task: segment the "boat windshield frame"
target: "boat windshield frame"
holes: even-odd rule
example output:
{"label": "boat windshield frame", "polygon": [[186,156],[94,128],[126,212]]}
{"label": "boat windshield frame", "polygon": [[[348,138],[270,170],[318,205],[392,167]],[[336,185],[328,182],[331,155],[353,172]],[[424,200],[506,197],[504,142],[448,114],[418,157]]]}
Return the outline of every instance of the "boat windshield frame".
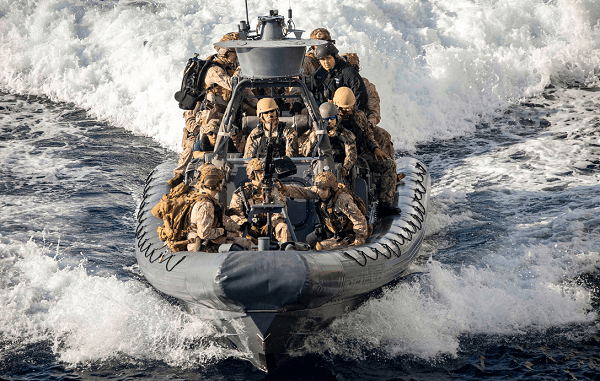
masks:
{"label": "boat windshield frame", "polygon": [[[234,77],[233,80],[234,84],[232,94],[222,119],[213,155],[214,158],[221,159],[227,157],[228,140],[231,138],[230,133],[233,129],[234,125],[234,120],[241,106],[244,99],[260,99],[268,97],[275,99],[288,98],[300,98],[304,104],[308,112],[310,130],[316,125],[318,130],[326,130],[326,126],[320,115],[317,103],[304,81],[297,77],[267,78],[256,78]],[[300,88],[300,94],[274,94],[266,96],[248,96],[243,93],[246,88],[252,89],[263,88]],[[319,139],[313,152],[317,152],[322,139]]]}

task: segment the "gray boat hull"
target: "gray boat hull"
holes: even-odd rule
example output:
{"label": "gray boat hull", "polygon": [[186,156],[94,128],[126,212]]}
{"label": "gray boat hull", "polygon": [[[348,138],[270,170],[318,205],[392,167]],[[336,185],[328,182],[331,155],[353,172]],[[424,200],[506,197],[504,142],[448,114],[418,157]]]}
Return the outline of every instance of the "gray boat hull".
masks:
{"label": "gray boat hull", "polygon": [[172,176],[173,162],[159,165],[149,176],[138,214],[138,227],[136,231],[136,255],[140,269],[150,284],[160,291],[184,302],[192,313],[213,321],[225,332],[224,336],[231,345],[250,355],[248,359],[261,370],[268,371],[274,369],[287,359],[289,350],[301,345],[305,337],[329,325],[333,319],[353,310],[374,292],[407,274],[410,265],[416,256],[423,240],[430,190],[430,176],[425,166],[414,158],[399,158],[397,162],[398,172],[407,175],[397,186],[397,204],[402,214],[384,218],[375,225],[373,234],[364,245],[346,247],[340,250],[324,251],[236,251],[221,253],[189,252],[171,253],[158,238],[156,230],[163,222],[151,214],[150,210],[169,189],[165,182]]}

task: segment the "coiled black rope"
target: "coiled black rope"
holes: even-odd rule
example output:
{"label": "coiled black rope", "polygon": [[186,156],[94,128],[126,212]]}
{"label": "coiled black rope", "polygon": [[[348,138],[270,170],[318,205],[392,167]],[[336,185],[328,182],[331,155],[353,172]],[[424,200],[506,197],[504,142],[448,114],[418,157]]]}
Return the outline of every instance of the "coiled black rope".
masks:
{"label": "coiled black rope", "polygon": [[361,263],[356,257],[349,254],[349,253],[345,251],[341,253],[347,256],[356,261],[359,265],[364,267],[367,263],[367,259],[365,254],[362,252],[360,252],[362,255],[363,260],[364,258],[364,263]]}

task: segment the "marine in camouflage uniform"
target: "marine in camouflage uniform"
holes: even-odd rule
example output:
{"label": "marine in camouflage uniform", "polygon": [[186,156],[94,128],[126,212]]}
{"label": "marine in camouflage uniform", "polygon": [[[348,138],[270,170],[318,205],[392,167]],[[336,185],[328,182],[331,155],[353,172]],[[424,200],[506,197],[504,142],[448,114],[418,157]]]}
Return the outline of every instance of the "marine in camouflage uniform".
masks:
{"label": "marine in camouflage uniform", "polygon": [[315,185],[311,187],[301,187],[293,185],[284,185],[279,182],[280,191],[286,196],[292,198],[319,200],[315,206],[323,219],[324,225],[307,236],[307,243],[318,250],[329,250],[349,245],[359,245],[364,243],[369,236],[369,227],[365,216],[354,201],[351,190],[339,185],[334,174],[330,172],[322,172],[315,179]]}
{"label": "marine in camouflage uniform", "polygon": [[385,214],[398,212],[397,208],[393,206],[397,178],[395,161],[389,157],[380,149],[379,145],[374,136],[373,131],[363,111],[354,109],[354,96],[351,89],[343,87],[337,90],[334,96],[333,102],[337,107],[342,117],[340,123],[343,127],[353,132],[356,138],[356,141],[361,143],[357,147],[358,155],[366,160],[372,173],[379,173],[381,176],[379,185],[378,198],[380,202],[380,213]]}
{"label": "marine in camouflage uniform", "polygon": [[[202,126],[208,124],[211,120],[216,119],[220,122],[226,107],[231,97],[232,91],[232,76],[237,75],[238,65],[237,56],[234,49],[216,48],[219,54],[208,57],[207,60],[214,63],[207,71],[204,80],[204,88],[206,91],[206,100],[202,103],[198,103],[194,111],[184,111],[185,125],[183,132],[182,145],[183,150],[179,155],[178,165],[174,170],[174,177],[167,182],[171,186],[175,186],[183,180],[185,170],[192,157],[193,148],[199,133]],[[241,39],[240,34],[236,32],[232,32],[225,35],[220,41],[228,41]],[[243,134],[236,134],[240,136],[232,136],[234,143],[238,140],[243,138]],[[244,142],[238,141],[240,145]]]}
{"label": "marine in camouflage uniform", "polygon": [[[247,222],[248,216],[252,205],[262,204],[265,202],[263,193],[262,182],[264,174],[264,164],[263,160],[255,158],[250,161],[246,168],[247,175],[251,181],[240,187],[233,193],[227,213],[238,226],[238,230],[242,230],[242,225]],[[281,213],[273,213],[271,217],[271,222],[275,239],[281,243],[292,241],[292,237],[284,217]],[[268,236],[267,213],[255,216],[257,221],[253,221],[249,227],[248,232],[251,237],[252,241],[256,243],[258,237],[264,237]],[[286,197],[281,194],[276,188],[272,188],[270,196],[273,203],[286,205]]]}
{"label": "marine in camouflage uniform", "polygon": [[[205,153],[211,153],[214,151],[218,133],[220,126],[218,120],[214,119],[201,127],[199,137],[196,141],[193,148],[193,157],[196,158],[201,157]],[[235,143],[236,141],[233,137],[228,140],[228,147],[227,152],[232,153],[239,153],[240,151]],[[242,134],[237,134],[235,135],[241,135],[244,143],[245,139]]]}
{"label": "marine in camouflage uniform", "polygon": [[[342,164],[342,176],[347,176],[352,168],[356,164],[357,154],[356,140],[354,134],[339,124],[339,114],[336,106],[333,103],[327,102],[321,105],[319,109],[321,116],[328,124],[327,131],[334,161]],[[319,138],[317,131],[312,129],[308,138],[301,147],[301,155],[306,156],[312,155]]]}
{"label": "marine in camouflage uniform", "polygon": [[198,181],[195,186],[202,197],[194,205],[190,214],[190,231],[187,236],[188,240],[188,251],[198,251],[217,252],[219,245],[227,243],[235,243],[245,248],[249,248],[251,243],[248,239],[241,237],[242,234],[237,224],[224,214],[217,197],[220,190],[223,177],[223,172],[211,164],[204,164],[199,171]]}
{"label": "marine in camouflage uniform", "polygon": [[[368,96],[367,106],[365,110],[366,116],[373,129],[374,136],[382,151],[388,156],[392,158],[394,157],[394,149],[391,135],[383,128],[378,126],[381,120],[380,102],[380,98],[375,86],[375,85],[363,76],[363,81],[367,90]],[[360,64],[359,57],[354,53],[347,53],[341,56],[358,71],[356,72],[360,72]]]}
{"label": "marine in camouflage uniform", "polygon": [[283,123],[279,123],[279,109],[277,103],[271,98],[263,98],[258,103],[257,110],[260,120],[259,125],[250,134],[247,139],[244,151],[244,157],[249,158],[265,157],[267,153],[267,146],[270,140],[273,144],[273,158],[286,156],[293,157],[298,156],[298,141],[297,132]]}

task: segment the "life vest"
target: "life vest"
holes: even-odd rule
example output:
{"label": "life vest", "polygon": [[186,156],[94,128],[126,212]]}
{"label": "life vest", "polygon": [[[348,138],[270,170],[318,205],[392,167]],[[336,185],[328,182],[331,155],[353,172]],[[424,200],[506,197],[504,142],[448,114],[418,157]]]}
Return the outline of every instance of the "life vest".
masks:
{"label": "life vest", "polygon": [[[286,140],[283,134],[285,129],[285,123],[279,121],[277,128],[276,134],[273,136],[271,136],[273,147],[273,156],[274,158],[286,156]],[[259,133],[256,135],[259,136],[260,141],[257,153],[257,157],[262,157],[266,156],[267,152],[267,147],[269,138],[262,122],[258,125]]]}
{"label": "life vest", "polygon": [[367,142],[367,134],[365,130],[357,123],[355,118],[355,114],[353,114],[347,119],[340,119],[340,126],[347,129],[355,135],[358,156],[362,154],[361,153],[368,149],[369,145]]}
{"label": "life vest", "polygon": [[[244,207],[244,212],[245,216],[248,216],[252,205],[260,204],[263,202],[263,198],[262,191],[258,190],[249,182],[244,185],[239,187],[234,193],[238,194],[241,200]],[[248,232],[253,236],[257,237],[259,236],[258,231],[263,227],[268,224],[268,215],[265,213],[260,213],[262,214],[255,215],[253,219],[252,224],[255,228],[250,228]]]}

